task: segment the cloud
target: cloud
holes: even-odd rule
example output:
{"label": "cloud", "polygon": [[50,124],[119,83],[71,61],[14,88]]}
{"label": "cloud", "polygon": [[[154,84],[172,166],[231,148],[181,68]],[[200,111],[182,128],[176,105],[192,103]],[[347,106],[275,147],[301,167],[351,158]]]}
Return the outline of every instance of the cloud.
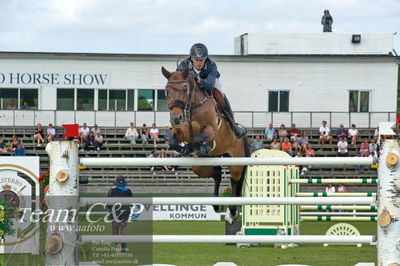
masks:
{"label": "cloud", "polygon": [[[324,9],[329,9],[334,18],[333,30],[337,32],[400,32],[400,17],[396,14],[400,7],[400,1],[392,0],[375,1],[371,0],[314,0],[310,1],[270,0],[233,1],[225,0],[215,1],[171,0],[42,0],[16,0],[4,2],[0,14],[0,31],[2,35],[0,42],[0,51],[35,51],[133,53],[186,53],[192,43],[201,41],[207,44],[211,53],[218,54],[233,54],[233,37],[248,32],[321,32],[320,20]],[[400,44],[396,37],[395,47],[400,51]]]}

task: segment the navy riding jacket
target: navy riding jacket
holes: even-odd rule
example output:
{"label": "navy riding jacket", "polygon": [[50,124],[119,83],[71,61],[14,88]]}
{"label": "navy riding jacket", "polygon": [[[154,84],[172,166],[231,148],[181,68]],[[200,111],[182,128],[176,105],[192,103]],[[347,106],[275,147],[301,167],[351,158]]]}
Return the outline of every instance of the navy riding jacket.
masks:
{"label": "navy riding jacket", "polygon": [[[216,63],[209,58],[207,58],[204,65],[199,74],[199,76],[201,80],[199,84],[202,89],[205,89],[210,95],[214,88],[215,80],[220,77],[220,73],[218,72]],[[197,75],[195,71],[194,72],[194,67],[190,59],[190,57],[188,57],[179,64],[177,68],[177,71],[182,71],[187,67],[185,66],[189,66],[189,70],[192,77],[196,77]]]}

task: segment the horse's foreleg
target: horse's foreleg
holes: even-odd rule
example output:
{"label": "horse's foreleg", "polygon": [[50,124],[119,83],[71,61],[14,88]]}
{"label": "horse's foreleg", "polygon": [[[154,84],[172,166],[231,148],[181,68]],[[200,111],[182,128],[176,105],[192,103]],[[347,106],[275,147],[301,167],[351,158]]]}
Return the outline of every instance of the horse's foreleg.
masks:
{"label": "horse's foreleg", "polygon": [[[217,198],[219,194],[219,190],[222,177],[222,167],[218,166],[213,167],[209,166],[203,167],[205,166],[193,166],[192,169],[199,177],[202,177],[207,178],[212,177],[214,180],[214,187],[213,196]],[[214,210],[217,212],[222,210],[224,206],[221,206],[213,205]]]}
{"label": "horse's foreleg", "polygon": [[182,155],[183,156],[187,156],[191,154],[194,150],[194,149],[193,145],[185,145],[183,146],[179,145],[179,141],[176,134],[173,133],[171,136],[169,143],[170,148],[176,151]]}
{"label": "horse's foreleg", "polygon": [[[244,179],[244,175],[245,175],[243,166],[232,166],[228,168],[230,168],[231,178],[232,193],[232,197],[240,197],[241,195],[242,187]],[[235,205],[230,205],[229,207],[231,218],[235,219],[239,216],[239,212],[237,210],[237,206]]]}
{"label": "horse's foreleg", "polygon": [[206,144],[206,143],[215,139],[215,131],[213,127],[211,126],[207,126],[206,128],[201,131],[199,135],[195,136],[193,139],[193,144],[197,155],[201,157],[206,156],[212,151],[210,146]]}

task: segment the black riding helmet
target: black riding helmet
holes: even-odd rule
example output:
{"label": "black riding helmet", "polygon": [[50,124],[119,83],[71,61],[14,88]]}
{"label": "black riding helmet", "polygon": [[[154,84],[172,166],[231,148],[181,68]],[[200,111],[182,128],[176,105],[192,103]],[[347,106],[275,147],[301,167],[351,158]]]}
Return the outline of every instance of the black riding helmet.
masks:
{"label": "black riding helmet", "polygon": [[193,45],[190,50],[190,56],[193,58],[197,60],[203,60],[207,59],[208,55],[208,50],[206,46],[204,44],[200,43],[197,43]]}

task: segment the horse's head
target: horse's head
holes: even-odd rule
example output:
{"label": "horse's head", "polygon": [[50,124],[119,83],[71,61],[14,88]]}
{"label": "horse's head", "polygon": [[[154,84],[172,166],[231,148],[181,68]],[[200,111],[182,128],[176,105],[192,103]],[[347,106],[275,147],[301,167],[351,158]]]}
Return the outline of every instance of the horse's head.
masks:
{"label": "horse's head", "polygon": [[189,110],[188,111],[190,89],[190,85],[193,84],[193,80],[190,79],[189,74],[189,69],[185,68],[182,72],[178,71],[171,73],[162,66],[162,72],[164,76],[168,79],[168,81],[165,87],[167,101],[170,112],[170,119],[172,127],[178,127],[182,126],[184,122],[189,122],[186,121]]}

